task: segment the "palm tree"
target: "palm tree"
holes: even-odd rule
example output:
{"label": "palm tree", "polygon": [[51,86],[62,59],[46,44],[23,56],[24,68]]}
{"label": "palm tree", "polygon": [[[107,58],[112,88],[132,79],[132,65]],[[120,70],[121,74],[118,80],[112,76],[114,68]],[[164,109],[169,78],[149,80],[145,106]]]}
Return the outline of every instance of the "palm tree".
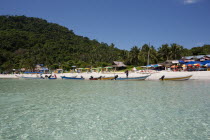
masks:
{"label": "palm tree", "polygon": [[149,52],[150,52],[149,55],[150,63],[152,64],[156,64],[158,61],[158,57],[157,59],[158,54],[156,50],[153,46],[151,46]]}
{"label": "palm tree", "polygon": [[172,59],[180,59],[181,58],[181,54],[183,49],[183,47],[174,43],[175,44],[171,44],[171,53]]}
{"label": "palm tree", "polygon": [[147,65],[149,57],[148,59],[150,51],[150,49],[149,45],[145,44],[141,47],[141,50],[139,54],[139,59],[141,63],[141,65]]}
{"label": "palm tree", "polygon": [[138,58],[140,51],[140,49],[136,46],[135,46],[131,48],[129,58],[130,63],[134,65],[138,65],[139,63],[139,58],[138,60],[139,56]]}
{"label": "palm tree", "polygon": [[158,51],[159,55],[163,58],[163,61],[168,60],[170,59],[171,53],[171,47],[167,44],[163,44],[159,49],[158,47]]}

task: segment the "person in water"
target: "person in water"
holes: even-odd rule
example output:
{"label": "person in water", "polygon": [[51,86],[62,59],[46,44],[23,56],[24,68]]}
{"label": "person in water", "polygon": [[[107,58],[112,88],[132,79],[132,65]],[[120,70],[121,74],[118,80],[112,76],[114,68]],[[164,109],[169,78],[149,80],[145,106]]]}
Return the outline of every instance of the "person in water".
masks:
{"label": "person in water", "polygon": [[127,69],[125,72],[126,74],[127,79],[128,78],[129,72]]}

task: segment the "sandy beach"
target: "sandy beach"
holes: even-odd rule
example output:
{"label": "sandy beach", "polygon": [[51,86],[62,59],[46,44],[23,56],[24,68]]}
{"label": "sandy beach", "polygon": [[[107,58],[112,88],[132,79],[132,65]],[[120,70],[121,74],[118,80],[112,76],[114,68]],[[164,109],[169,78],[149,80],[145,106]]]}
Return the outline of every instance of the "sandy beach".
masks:
{"label": "sandy beach", "polygon": [[[162,71],[154,72],[154,71],[150,73],[132,72],[129,73],[129,77],[135,77],[144,76],[150,74],[152,75],[145,80],[159,80],[160,77],[164,75],[167,77],[174,77],[185,76],[192,75],[191,79],[196,80],[210,80],[210,71],[203,71],[185,72],[178,72],[166,71]],[[68,76],[66,77],[75,76],[79,77],[83,76],[87,81],[90,77],[90,76],[97,77],[102,76],[107,77],[111,77],[117,75],[120,77],[126,77],[125,73],[121,72],[100,73],[92,72],[94,73],[90,73],[84,72],[86,73],[62,73],[58,74],[56,73],[52,73],[52,75],[56,74],[57,78],[60,79],[61,79],[61,76]],[[0,78],[3,79],[17,79],[22,76],[29,77],[34,77],[41,76],[38,74],[0,74]],[[50,74],[42,74],[43,78],[46,75],[48,75],[49,77]]]}

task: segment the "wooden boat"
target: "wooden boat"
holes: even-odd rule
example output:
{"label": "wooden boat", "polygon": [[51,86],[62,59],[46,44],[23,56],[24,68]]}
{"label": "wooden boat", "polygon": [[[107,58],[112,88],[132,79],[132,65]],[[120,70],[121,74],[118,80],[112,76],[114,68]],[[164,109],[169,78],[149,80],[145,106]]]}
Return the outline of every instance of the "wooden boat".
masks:
{"label": "wooden boat", "polygon": [[76,80],[82,80],[86,79],[81,76],[80,78],[75,77],[77,76],[71,77],[61,76],[62,80],[63,79]]}
{"label": "wooden boat", "polygon": [[101,76],[96,78],[95,78],[92,76],[90,76],[89,80],[100,80],[101,78]]}
{"label": "wooden boat", "polygon": [[145,75],[147,76],[135,77],[122,78],[118,78],[118,76],[115,77],[115,80],[119,80],[130,81],[139,81],[144,80],[151,75]]}
{"label": "wooden boat", "polygon": [[102,76],[94,78],[92,75],[89,79],[90,80],[112,80],[116,77],[102,77]]}
{"label": "wooden boat", "polygon": [[170,77],[166,78],[168,77],[165,78],[164,74],[161,78],[158,79],[161,80],[172,80],[177,81],[188,80],[193,76],[191,75],[178,77]]}
{"label": "wooden boat", "polygon": [[98,78],[89,78],[89,80],[101,80]]}
{"label": "wooden boat", "polygon": [[114,80],[115,77],[102,77],[98,80]]}

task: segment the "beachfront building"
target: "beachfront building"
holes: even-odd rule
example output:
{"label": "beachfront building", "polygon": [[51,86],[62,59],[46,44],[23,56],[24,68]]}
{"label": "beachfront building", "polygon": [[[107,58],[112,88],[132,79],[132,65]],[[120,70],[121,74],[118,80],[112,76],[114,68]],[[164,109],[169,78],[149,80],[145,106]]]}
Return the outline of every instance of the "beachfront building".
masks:
{"label": "beachfront building", "polygon": [[114,70],[121,70],[126,68],[127,67],[123,62],[117,61],[113,61],[112,65],[110,66],[106,66],[108,67],[112,67],[116,69]]}
{"label": "beachfront building", "polygon": [[157,64],[161,66],[160,67],[163,71],[163,69],[166,70],[171,70],[171,67],[173,68],[175,68],[171,66],[179,67],[178,66],[179,62],[179,60],[166,60],[165,62]]}
{"label": "beachfront building", "polygon": [[210,60],[210,55],[198,55],[196,56],[186,56],[182,57],[181,61],[182,60],[185,62],[197,61],[201,61]]}
{"label": "beachfront building", "polygon": [[46,66],[45,68],[43,64],[37,64],[35,67],[35,72],[37,72],[48,73],[49,71],[49,70]]}

